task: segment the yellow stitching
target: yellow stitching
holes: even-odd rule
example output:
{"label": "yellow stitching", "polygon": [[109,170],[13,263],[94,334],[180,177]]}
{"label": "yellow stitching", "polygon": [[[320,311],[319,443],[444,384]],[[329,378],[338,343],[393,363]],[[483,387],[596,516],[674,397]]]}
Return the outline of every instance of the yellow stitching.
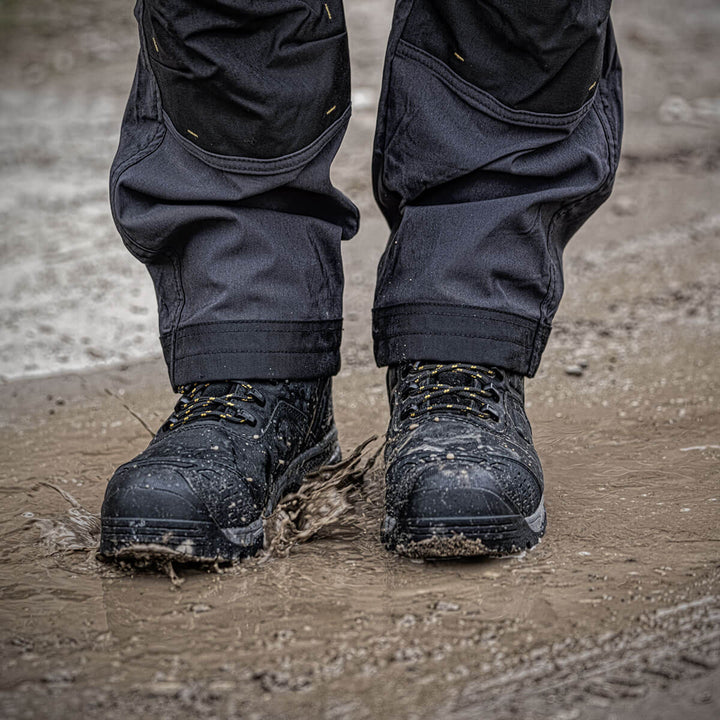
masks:
{"label": "yellow stitching", "polygon": [[329,19],[332,20],[332,16],[329,8],[327,3],[325,3],[324,6],[325,8]]}
{"label": "yellow stitching", "polygon": [[465,62],[465,59],[460,55],[456,52],[454,52],[454,56],[458,59],[463,62]]}
{"label": "yellow stitching", "polygon": [[188,128],[187,132],[196,138],[199,138],[198,134],[189,129]]}
{"label": "yellow stitching", "polygon": [[591,84],[588,89],[588,91],[594,90],[593,89],[597,84],[597,80]]}
{"label": "yellow stitching", "polygon": [[159,48],[155,37],[152,37],[152,42],[153,40],[154,47],[157,53],[159,54]]}
{"label": "yellow stitching", "polygon": [[332,113],[336,108],[338,106],[334,105],[326,112],[326,115],[328,115]]}

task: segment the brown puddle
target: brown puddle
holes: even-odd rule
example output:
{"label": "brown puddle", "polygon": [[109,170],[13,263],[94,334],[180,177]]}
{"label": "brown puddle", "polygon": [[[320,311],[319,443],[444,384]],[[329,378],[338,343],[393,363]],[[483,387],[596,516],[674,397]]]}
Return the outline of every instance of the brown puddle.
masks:
{"label": "brown puddle", "polygon": [[[549,534],[535,550],[511,558],[474,561],[424,562],[395,557],[379,545],[383,467],[371,464],[381,442],[371,443],[333,470],[318,473],[306,490],[303,504],[291,496],[272,520],[268,552],[238,565],[209,571],[174,567],[175,579],[158,572],[105,564],[96,560],[97,515],[104,482],[114,466],[147,441],[143,428],[114,401],[99,392],[89,401],[70,401],[60,417],[35,415],[4,434],[3,450],[33,446],[34,454],[16,454],[2,488],[6,510],[1,527],[5,550],[0,568],[3,671],[0,700],[3,717],[41,716],[50,702],[64,718],[80,707],[87,717],[118,717],[129,712],[161,713],[166,706],[223,717],[283,717],[305,712],[321,717],[372,718],[416,708],[416,717],[476,717],[477,708],[494,708],[498,716],[531,717],[542,710],[602,709],[658,693],[669,678],[690,683],[709,682],[720,656],[717,507],[717,412],[702,400],[678,421],[656,434],[657,410],[622,419],[599,404],[585,410],[561,404],[532,417],[548,481]],[[385,399],[358,401],[358,386],[373,388],[383,380],[377,372],[357,372],[338,379],[336,390],[339,423],[349,441],[383,431]],[[127,400],[145,418],[161,400],[138,391]],[[85,448],[91,437],[99,438],[93,452]],[[114,432],[99,435],[104,422]],[[530,388],[531,406],[540,401]]]}

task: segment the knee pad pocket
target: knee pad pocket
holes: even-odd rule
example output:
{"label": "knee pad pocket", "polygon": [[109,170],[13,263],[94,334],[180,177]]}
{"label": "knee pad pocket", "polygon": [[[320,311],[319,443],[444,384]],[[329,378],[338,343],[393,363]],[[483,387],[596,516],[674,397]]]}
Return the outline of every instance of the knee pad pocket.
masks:
{"label": "knee pad pocket", "polygon": [[403,39],[439,59],[465,80],[491,94],[504,104],[514,108],[543,113],[569,113],[579,108],[590,98],[602,72],[610,2],[575,3],[564,0],[540,3],[464,0],[415,0],[403,32]]}
{"label": "knee pad pocket", "polygon": [[341,2],[311,4],[300,0],[265,0],[261,2],[236,2],[198,3],[191,0],[154,0],[145,2],[140,17],[144,43],[149,61],[159,87],[164,111],[180,134],[203,149],[213,153],[265,159],[282,156],[305,147],[326,130],[350,105],[350,74],[346,32]]}

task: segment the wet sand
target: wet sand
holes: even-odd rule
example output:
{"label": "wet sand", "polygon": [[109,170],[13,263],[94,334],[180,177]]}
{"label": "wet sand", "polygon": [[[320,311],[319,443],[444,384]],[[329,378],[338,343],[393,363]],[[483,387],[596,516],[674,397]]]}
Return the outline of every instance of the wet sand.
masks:
{"label": "wet sand", "polygon": [[[147,444],[147,431],[130,411],[157,428],[175,401],[157,355],[152,290],[142,268],[126,255],[110,224],[104,181],[130,76],[135,38],[127,2],[43,4],[37,18],[15,2],[2,9],[2,30],[9,66],[2,90],[0,169],[7,192],[0,201],[0,305],[2,309],[0,437],[2,513],[0,517],[0,716],[10,718],[102,717],[337,718],[715,718],[720,712],[720,383],[717,358],[720,351],[720,86],[715,48],[720,12],[711,0],[677,4],[647,1],[618,4],[615,21],[626,71],[627,135],[615,195],[570,244],[566,256],[566,293],[540,372],[527,386],[529,411],[547,480],[548,535],[535,550],[515,558],[474,562],[415,562],[389,554],[379,544],[382,466],[371,469],[340,518],[307,541],[219,572],[174,568],[173,574],[105,565],[96,559],[94,521],[109,474]],[[382,435],[387,418],[383,373],[371,365],[369,317],[374,267],[387,235],[369,193],[369,148],[390,2],[348,2],[354,67],[355,117],[333,175],[364,211],[363,230],[345,249],[347,279],[344,366],[335,387],[338,427],[346,454],[372,434]],[[75,507],[48,483],[78,501]],[[323,502],[314,521],[322,524]]]}

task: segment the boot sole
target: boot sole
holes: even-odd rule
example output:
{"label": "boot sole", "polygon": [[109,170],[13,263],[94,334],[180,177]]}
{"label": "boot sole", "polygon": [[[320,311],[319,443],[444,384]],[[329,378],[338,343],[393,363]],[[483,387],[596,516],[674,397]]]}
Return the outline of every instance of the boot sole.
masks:
{"label": "boot sole", "polygon": [[213,521],[190,521],[156,518],[103,518],[101,522],[101,538],[99,554],[103,559],[137,561],[168,560],[189,563],[233,562],[257,554],[264,546],[264,518],[270,515],[284,496],[298,490],[307,474],[323,465],[340,462],[341,454],[337,439],[337,430],[333,429],[320,443],[304,452],[292,461],[278,481],[278,490],[265,507],[263,516],[243,528],[222,529]]}
{"label": "boot sole", "polygon": [[492,557],[509,555],[530,549],[536,545],[545,532],[547,520],[543,498],[538,507],[529,517],[517,515],[478,517],[419,518],[397,519],[386,515],[382,529],[381,538],[387,549],[412,558],[435,558]]}

